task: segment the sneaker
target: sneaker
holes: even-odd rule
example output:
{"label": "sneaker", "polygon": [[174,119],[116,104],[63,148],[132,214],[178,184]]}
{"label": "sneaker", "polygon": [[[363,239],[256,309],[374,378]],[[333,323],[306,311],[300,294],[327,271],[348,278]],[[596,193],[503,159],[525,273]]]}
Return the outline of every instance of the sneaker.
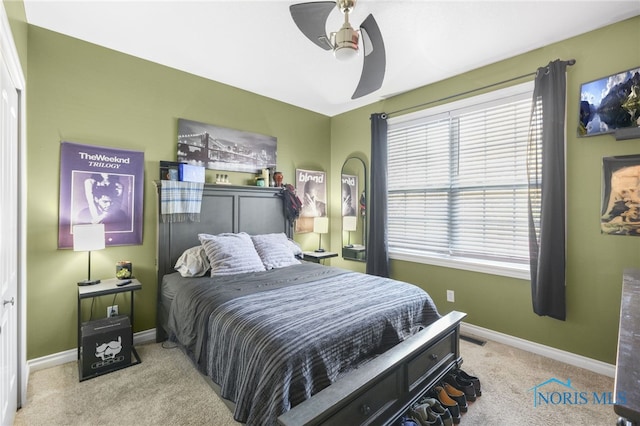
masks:
{"label": "sneaker", "polygon": [[414,405],[409,411],[411,416],[419,421],[422,426],[444,426],[442,419],[431,410],[431,408],[428,403]]}
{"label": "sneaker", "polygon": [[441,385],[449,396],[450,397],[457,402],[461,412],[464,413],[468,411],[468,406],[466,398],[465,393],[458,389],[452,386],[451,384],[445,382]]}
{"label": "sneaker", "polygon": [[482,395],[481,388],[481,384],[479,378],[468,374],[464,371],[460,369],[457,369],[454,373],[454,375],[464,380],[471,382],[474,386],[476,396],[480,396]]}
{"label": "sneaker", "polygon": [[456,401],[450,398],[442,386],[437,386],[432,389],[430,396],[431,395],[441,403],[441,405],[449,411],[452,418],[453,424],[459,424],[461,420],[460,409]]}
{"label": "sneaker", "polygon": [[419,421],[407,416],[402,416],[401,418],[394,423],[392,424],[395,426],[421,426]]}
{"label": "sneaker", "polygon": [[420,401],[429,405],[431,409],[435,414],[440,416],[444,425],[445,426],[453,426],[453,422],[451,414],[448,409],[443,407],[439,401],[435,398],[424,398]]}
{"label": "sneaker", "polygon": [[467,400],[472,402],[476,400],[475,388],[472,383],[452,374],[448,374],[443,380],[448,383],[457,389],[464,392]]}

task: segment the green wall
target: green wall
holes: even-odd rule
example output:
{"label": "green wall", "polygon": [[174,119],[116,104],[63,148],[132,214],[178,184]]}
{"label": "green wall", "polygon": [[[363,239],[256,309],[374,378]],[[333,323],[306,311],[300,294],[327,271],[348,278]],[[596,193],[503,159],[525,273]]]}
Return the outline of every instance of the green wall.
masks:
{"label": "green wall", "polygon": [[[567,278],[567,320],[563,322],[534,314],[532,310],[529,281],[394,260],[390,263],[392,277],[417,284],[430,292],[442,314],[456,309],[468,313],[466,321],[479,326],[610,363],[615,363],[623,268],[640,266],[640,238],[604,235],[600,233],[599,223],[601,196],[602,156],[640,154],[640,139],[617,142],[612,135],[576,138],[580,84],[628,69],[640,66],[640,16],[629,20],[558,43],[439,82],[355,111],[332,118],[332,168],[338,168],[350,150],[369,152],[369,114],[376,112],[390,112],[436,100],[529,73],[555,59],[576,59],[576,64],[567,71],[567,215],[568,219]],[[332,189],[332,215],[337,215],[338,193],[335,185]],[[446,289],[455,290],[455,303],[446,302]],[[339,249],[339,241],[334,237],[332,249]]]}
{"label": "green wall", "polygon": [[[27,265],[28,269],[27,332],[28,360],[73,348],[76,344],[76,282],[87,277],[87,254],[57,249],[60,141],[67,141],[143,151],[145,155],[144,229],[142,245],[114,247],[92,253],[92,277],[114,277],[116,261],[127,259],[133,262],[135,275],[144,285],[135,297],[135,332],[155,328],[156,279],[155,260],[156,226],[156,192],[153,181],[158,179],[159,160],[176,160],[177,118],[184,118],[278,137],[278,169],[284,173],[285,181],[291,181],[296,167],[327,169],[329,164],[330,121],[328,117],[103,48],[30,25],[28,35],[27,114],[28,138]],[[108,296],[99,302],[94,312],[102,317],[113,300]],[[251,174],[232,174],[232,184],[246,184]],[[304,244],[312,245],[317,241],[308,234],[297,237]],[[119,295],[116,303],[124,309],[127,299]]]}
{"label": "green wall", "polygon": [[26,16],[22,0],[3,0],[2,4],[4,7],[9,23],[16,48],[23,71],[26,77],[27,63],[26,59],[27,53],[27,41],[28,25],[26,22]]}
{"label": "green wall", "polygon": [[[284,172],[285,181],[291,181],[295,168],[321,169],[329,172],[330,217],[340,218],[339,175],[343,160],[354,153],[369,158],[370,113],[392,111],[435,100],[530,72],[556,58],[578,60],[568,71],[568,139],[567,143],[568,215],[567,321],[563,322],[533,315],[527,281],[392,260],[392,277],[418,284],[430,292],[443,314],[453,309],[468,312],[467,322],[613,364],[615,356],[622,269],[640,266],[640,238],[604,236],[599,231],[602,156],[640,153],[640,140],[617,142],[610,136],[575,138],[579,84],[640,65],[640,16],[630,20],[522,55],[331,118],[31,26],[28,30],[27,110],[28,284],[28,359],[75,348],[76,282],[86,275],[86,255],[57,249],[59,178],[59,142],[64,140],[145,151],[144,243],[139,246],[112,247],[92,254],[92,268],[96,276],[111,276],[117,260],[130,259],[144,287],[136,296],[136,332],[155,327],[155,278],[156,198],[153,180],[157,179],[158,161],[175,159],[177,118],[185,118],[278,137],[278,168]],[[340,251],[340,220],[331,220],[331,236],[325,241],[333,251]],[[364,271],[364,264],[336,259],[331,264]],[[307,249],[318,243],[314,235],[295,235]],[[446,289],[456,290],[456,303],[445,302]],[[244,184],[249,176],[233,174],[234,183]],[[95,312],[101,316],[110,299],[101,303]],[[123,305],[126,301],[120,295],[116,303]]]}

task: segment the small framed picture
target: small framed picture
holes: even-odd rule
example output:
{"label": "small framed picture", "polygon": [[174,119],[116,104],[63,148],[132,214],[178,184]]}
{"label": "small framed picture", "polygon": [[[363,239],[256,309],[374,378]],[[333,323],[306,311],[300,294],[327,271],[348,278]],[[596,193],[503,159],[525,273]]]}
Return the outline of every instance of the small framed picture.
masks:
{"label": "small framed picture", "polygon": [[601,220],[601,232],[605,234],[640,236],[640,155],[603,157],[603,174]]}
{"label": "small framed picture", "polygon": [[315,217],[323,217],[327,216],[326,181],[326,172],[313,170],[296,169],[296,192],[302,203],[300,215],[296,222],[296,233],[312,232]]}

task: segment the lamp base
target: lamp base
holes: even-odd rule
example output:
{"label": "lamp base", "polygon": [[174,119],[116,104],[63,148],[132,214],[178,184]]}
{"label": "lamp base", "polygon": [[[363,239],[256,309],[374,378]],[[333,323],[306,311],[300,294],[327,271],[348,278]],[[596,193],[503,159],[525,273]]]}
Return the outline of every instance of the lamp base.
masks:
{"label": "lamp base", "polygon": [[325,252],[325,249],[321,248],[317,249],[313,251],[319,253]]}
{"label": "lamp base", "polygon": [[98,280],[87,280],[89,279],[78,282],[77,283],[78,286],[83,286],[99,284],[101,282],[98,278]]}

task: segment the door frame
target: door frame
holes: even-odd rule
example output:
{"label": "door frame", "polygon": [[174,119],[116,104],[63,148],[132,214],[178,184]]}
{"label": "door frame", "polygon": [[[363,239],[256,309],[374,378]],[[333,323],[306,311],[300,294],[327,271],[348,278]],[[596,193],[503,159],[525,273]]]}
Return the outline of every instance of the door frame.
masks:
{"label": "door frame", "polygon": [[0,48],[13,83],[18,91],[18,137],[19,141],[18,152],[18,210],[17,214],[18,222],[18,268],[17,272],[18,286],[17,290],[18,348],[17,358],[18,362],[18,387],[17,404],[19,408],[27,403],[26,395],[29,372],[26,355],[26,284],[27,280],[26,267],[26,181],[26,82],[9,23],[4,4],[0,1]]}

